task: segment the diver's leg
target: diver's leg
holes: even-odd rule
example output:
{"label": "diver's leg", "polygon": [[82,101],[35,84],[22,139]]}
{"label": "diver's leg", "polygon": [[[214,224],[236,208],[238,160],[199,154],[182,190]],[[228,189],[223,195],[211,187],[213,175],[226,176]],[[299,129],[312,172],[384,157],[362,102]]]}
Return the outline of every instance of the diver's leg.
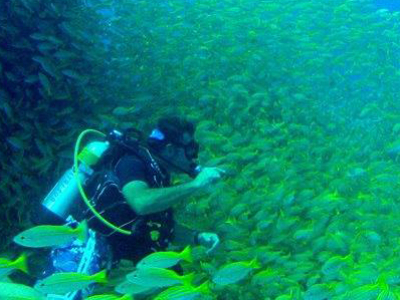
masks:
{"label": "diver's leg", "polygon": [[[66,246],[53,249],[50,255],[50,264],[43,273],[40,279],[50,276],[54,273],[63,272],[78,272],[92,275],[102,270],[111,268],[112,259],[110,250],[106,240],[93,231],[89,229],[88,240],[84,243],[78,240],[77,240]],[[69,293],[61,297],[57,295],[46,295],[50,299],[80,300],[90,295],[96,286],[93,284],[84,290]]]}
{"label": "diver's leg", "polygon": [[[100,271],[105,269],[110,270],[112,263],[112,259],[111,252],[107,243],[106,244],[106,240],[93,231],[89,229],[89,237],[87,241],[83,247],[79,248],[79,263],[77,267],[76,272],[92,275]],[[90,296],[93,292],[96,286],[95,282],[89,286],[85,289],[74,292],[68,293],[65,297],[66,300],[80,300]]]}

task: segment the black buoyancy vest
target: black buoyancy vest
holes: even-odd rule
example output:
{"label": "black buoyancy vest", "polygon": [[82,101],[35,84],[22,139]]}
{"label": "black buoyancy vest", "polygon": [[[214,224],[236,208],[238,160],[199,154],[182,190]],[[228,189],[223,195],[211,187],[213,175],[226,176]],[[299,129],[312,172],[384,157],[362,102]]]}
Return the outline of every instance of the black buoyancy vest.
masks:
{"label": "black buoyancy vest", "polygon": [[[159,232],[165,234],[160,234],[160,239],[166,239],[165,235],[171,231],[169,227],[173,227],[172,214],[172,209],[161,212],[143,216],[137,215],[127,202],[122,193],[122,189],[120,181],[116,174],[115,169],[123,156],[120,156],[118,160],[109,168],[94,175],[91,186],[89,190],[93,196],[91,198],[91,203],[94,207],[105,219],[121,229],[132,231],[132,235],[128,238],[141,237],[154,227],[153,225],[158,226]],[[159,167],[149,152],[144,149],[141,156],[137,156],[145,165],[146,169],[149,186],[156,188],[161,187],[169,186],[169,177]],[[108,236],[122,236],[125,238],[129,236],[117,232],[100,221],[87,207],[84,211],[82,219],[86,219],[90,228],[103,235]],[[161,229],[163,226],[168,228]],[[152,238],[154,239],[154,233]]]}

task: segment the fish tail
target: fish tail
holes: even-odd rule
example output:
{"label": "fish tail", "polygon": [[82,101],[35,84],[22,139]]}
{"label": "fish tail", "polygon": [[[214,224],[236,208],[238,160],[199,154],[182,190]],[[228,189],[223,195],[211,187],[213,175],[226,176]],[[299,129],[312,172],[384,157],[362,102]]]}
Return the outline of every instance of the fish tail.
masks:
{"label": "fish tail", "polygon": [[191,248],[189,244],[180,254],[181,258],[186,261],[192,263],[193,261],[191,253]]}
{"label": "fish tail", "polygon": [[78,226],[76,229],[76,231],[78,235],[78,239],[83,242],[86,242],[88,233],[88,229],[87,220],[83,220]]}
{"label": "fish tail", "polygon": [[346,257],[345,255],[345,259],[348,263],[352,263],[353,261],[353,254],[351,251]]}
{"label": "fish tail", "polygon": [[258,262],[257,258],[255,258],[249,262],[251,263],[249,264],[251,268],[258,269],[256,268],[261,268],[261,264]]}
{"label": "fish tail", "polygon": [[14,262],[14,264],[15,268],[20,270],[28,274],[27,257],[27,255],[24,251]]}
{"label": "fish tail", "polygon": [[95,274],[94,274],[91,276],[93,280],[94,280],[98,283],[105,283],[109,282],[107,280],[107,270],[105,269],[101,271]]}
{"label": "fish tail", "polygon": [[196,291],[200,293],[201,294],[208,294],[210,293],[209,280],[207,280],[196,288]]}
{"label": "fish tail", "polygon": [[191,285],[192,281],[194,280],[195,274],[193,271],[192,273],[190,273],[186,275],[182,276],[182,284],[185,285]]}

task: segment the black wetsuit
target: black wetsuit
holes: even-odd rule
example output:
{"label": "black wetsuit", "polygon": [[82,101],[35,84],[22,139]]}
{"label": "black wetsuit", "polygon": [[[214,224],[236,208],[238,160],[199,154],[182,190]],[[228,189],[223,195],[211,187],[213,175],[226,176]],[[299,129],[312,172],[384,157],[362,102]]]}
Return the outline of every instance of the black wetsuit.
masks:
{"label": "black wetsuit", "polygon": [[96,210],[104,216],[110,222],[126,230],[132,231],[133,235],[126,235],[109,229],[94,217],[91,218],[91,212],[87,211],[84,218],[88,220],[89,227],[105,236],[112,249],[114,260],[127,259],[136,262],[151,252],[165,250],[172,238],[174,229],[173,213],[171,208],[161,212],[142,216],[137,215],[134,211],[127,203],[121,192],[124,185],[132,181],[138,180],[146,182],[150,188],[166,187],[170,185],[170,177],[164,170],[159,174],[150,166],[147,165],[135,156],[129,155],[125,155],[117,161],[111,174],[106,175],[112,184],[108,188],[103,190],[97,199]]}

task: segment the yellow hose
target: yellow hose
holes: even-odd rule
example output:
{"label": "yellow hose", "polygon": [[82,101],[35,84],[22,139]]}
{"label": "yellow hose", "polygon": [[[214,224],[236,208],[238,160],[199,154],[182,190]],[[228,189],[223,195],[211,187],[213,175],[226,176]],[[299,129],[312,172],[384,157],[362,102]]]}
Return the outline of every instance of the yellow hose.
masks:
{"label": "yellow hose", "polygon": [[82,140],[85,135],[89,133],[93,133],[99,135],[103,138],[107,137],[106,136],[105,134],[99,131],[92,129],[85,129],[79,136],[75,145],[74,154],[74,175],[77,182],[78,188],[81,195],[85,203],[95,216],[102,222],[107,226],[114,230],[123,234],[130,235],[132,231],[128,231],[115,226],[100,215],[91,204],[88,198],[85,193],[81,182],[78,175],[79,174],[78,157],[80,145]]}

